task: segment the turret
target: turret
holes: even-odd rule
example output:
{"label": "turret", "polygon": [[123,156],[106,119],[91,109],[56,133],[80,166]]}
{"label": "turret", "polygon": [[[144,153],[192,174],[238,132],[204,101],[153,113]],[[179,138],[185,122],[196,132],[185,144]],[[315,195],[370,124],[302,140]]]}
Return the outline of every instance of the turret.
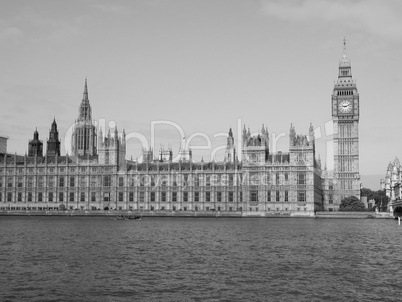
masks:
{"label": "turret", "polygon": [[229,162],[233,163],[235,161],[236,153],[234,142],[233,131],[232,133],[232,128],[230,128],[229,131],[227,139],[227,145],[225,151],[225,155],[224,160],[227,162]]}
{"label": "turret", "polygon": [[43,155],[43,145],[42,141],[39,140],[39,134],[37,130],[37,128],[34,132],[33,139],[29,141],[28,152],[28,156],[35,156],[42,157]]}
{"label": "turret", "polygon": [[49,138],[47,142],[47,148],[46,155],[49,156],[60,156],[60,146],[59,133],[57,128],[57,124],[54,117],[53,123],[51,124],[51,128],[49,132]]}

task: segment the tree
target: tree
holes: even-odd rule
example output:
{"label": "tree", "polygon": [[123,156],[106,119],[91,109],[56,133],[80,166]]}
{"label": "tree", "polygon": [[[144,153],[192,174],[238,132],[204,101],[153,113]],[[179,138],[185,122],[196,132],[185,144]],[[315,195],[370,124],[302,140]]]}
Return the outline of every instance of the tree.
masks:
{"label": "tree", "polygon": [[354,196],[349,196],[351,197],[347,197],[342,200],[339,209],[339,211],[366,211],[365,206],[358,198]]}
{"label": "tree", "polygon": [[386,196],[386,194],[385,190],[383,190],[373,191],[367,188],[362,188],[361,191],[361,196],[367,196],[367,200],[370,201],[370,200],[374,200],[375,204],[371,209],[371,210],[375,210],[376,208],[381,209],[386,209],[389,201],[389,197]]}

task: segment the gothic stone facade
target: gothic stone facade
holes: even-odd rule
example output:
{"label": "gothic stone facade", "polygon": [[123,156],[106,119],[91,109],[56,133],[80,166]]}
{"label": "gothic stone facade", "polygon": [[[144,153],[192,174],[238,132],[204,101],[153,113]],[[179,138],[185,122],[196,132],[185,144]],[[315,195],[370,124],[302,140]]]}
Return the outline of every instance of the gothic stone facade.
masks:
{"label": "gothic stone facade", "polygon": [[263,127],[255,136],[244,128],[242,138],[242,156],[239,160],[231,128],[228,135],[224,162],[193,162],[191,150],[180,150],[180,161],[172,162],[172,150],[161,150],[159,158],[155,158],[152,150],[143,150],[143,162],[126,160],[126,139],[124,131],[120,134],[116,128],[107,134],[97,133],[92,120],[92,110],[89,100],[86,79],[83,97],[72,136],[72,154],[60,157],[60,145],[56,121],[52,123],[45,156],[37,130],[29,144],[29,154],[25,156],[10,155],[5,152],[0,154],[0,210],[30,210],[57,209],[102,210],[106,209],[162,211],[226,211],[292,213],[311,213],[317,210],[337,210],[342,197],[353,195],[359,196],[360,179],[358,162],[359,158],[358,145],[359,95],[351,76],[350,64],[345,51],[339,67],[339,76],[332,95],[332,111],[334,127],[334,171],[321,170],[320,160],[316,160],[314,132],[311,124],[307,135],[296,134],[295,128],[291,126],[289,136],[289,153],[269,151],[269,130]]}
{"label": "gothic stone facade", "polygon": [[37,130],[29,144],[30,154],[26,156],[3,154],[0,161],[0,210],[103,210],[108,209],[150,211],[230,211],[287,213],[296,212],[311,214],[314,210],[322,210],[321,170],[315,159],[315,145],[312,125],[307,136],[297,135],[292,125],[288,153],[271,153],[269,149],[269,139],[268,130],[263,127],[259,134],[253,135],[243,129],[242,163],[237,158],[232,130],[229,131],[224,162],[193,162],[191,150],[181,150],[179,162],[172,162],[172,150],[161,150],[159,158],[154,158],[153,150],[143,150],[143,162],[126,160],[126,139],[124,131],[119,134],[117,129],[104,135],[101,130],[96,134],[91,119],[91,108],[88,97],[87,81],[85,82],[84,95],[79,110],[79,117],[74,127],[72,138],[72,155],[60,156],[60,145],[56,121],[51,124],[47,152],[43,156],[42,145]]}

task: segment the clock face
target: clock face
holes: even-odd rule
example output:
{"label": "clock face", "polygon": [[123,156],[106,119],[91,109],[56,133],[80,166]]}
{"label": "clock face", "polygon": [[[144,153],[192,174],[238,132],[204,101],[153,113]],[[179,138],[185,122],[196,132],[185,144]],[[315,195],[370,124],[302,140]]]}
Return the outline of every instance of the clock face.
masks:
{"label": "clock face", "polygon": [[339,112],[342,113],[348,113],[352,111],[352,105],[350,101],[348,100],[344,100],[339,103]]}

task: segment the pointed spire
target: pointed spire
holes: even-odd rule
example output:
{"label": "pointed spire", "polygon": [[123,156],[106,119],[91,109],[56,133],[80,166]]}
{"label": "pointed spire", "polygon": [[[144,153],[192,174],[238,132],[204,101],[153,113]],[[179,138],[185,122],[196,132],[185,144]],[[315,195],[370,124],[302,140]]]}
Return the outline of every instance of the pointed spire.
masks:
{"label": "pointed spire", "polygon": [[264,125],[263,123],[262,126],[261,133],[264,134],[265,134],[265,130]]}
{"label": "pointed spire", "polygon": [[229,137],[232,137],[233,136],[232,129],[231,127],[229,130]]}
{"label": "pointed spire", "polygon": [[343,42],[343,46],[344,44],[343,49],[343,59],[346,59],[347,58],[346,49],[346,39],[344,36]]}
{"label": "pointed spire", "polygon": [[340,67],[350,67],[350,62],[347,56],[346,49],[346,38],[344,38],[343,43],[343,53],[342,58],[340,63]]}
{"label": "pointed spire", "polygon": [[88,96],[87,80],[87,78],[85,78],[85,83],[83,95],[83,101],[89,101]]}

